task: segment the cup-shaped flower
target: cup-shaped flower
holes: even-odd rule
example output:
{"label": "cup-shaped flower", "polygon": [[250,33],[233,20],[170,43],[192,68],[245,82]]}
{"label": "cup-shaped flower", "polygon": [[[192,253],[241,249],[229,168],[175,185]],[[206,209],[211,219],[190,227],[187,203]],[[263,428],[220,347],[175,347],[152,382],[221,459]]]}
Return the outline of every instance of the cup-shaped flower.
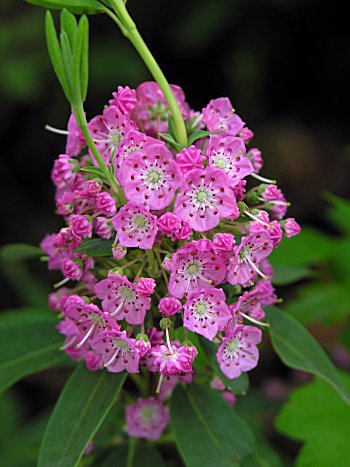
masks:
{"label": "cup-shaped flower", "polygon": [[129,202],[122,208],[118,212],[112,219],[112,222],[117,232],[118,239],[121,246],[130,247],[137,247],[143,249],[152,249],[158,228],[157,227],[157,217],[150,213],[147,208],[132,202]]}
{"label": "cup-shaped flower", "polygon": [[107,330],[96,335],[91,344],[92,349],[102,358],[105,368],[110,372],[117,373],[126,370],[130,373],[139,373],[139,356],[135,350],[135,339],[128,338],[125,331]]}
{"label": "cup-shaped flower", "polygon": [[224,375],[231,379],[239,377],[242,372],[246,372],[256,367],[259,359],[259,352],[256,345],[260,343],[262,338],[262,334],[261,330],[253,326],[237,325],[223,339],[217,353],[217,358],[220,368]]}
{"label": "cup-shaped flower", "polygon": [[173,297],[164,297],[160,299],[158,307],[160,312],[164,315],[166,316],[170,316],[175,314],[179,312],[182,308],[182,306],[181,302],[177,299]]}
{"label": "cup-shaped flower", "polygon": [[235,112],[229,99],[230,98],[218,98],[210,101],[208,105],[203,110],[203,120],[207,127],[209,131],[229,131],[233,135],[237,134],[244,128],[244,123],[241,119]]}
{"label": "cup-shaped flower", "polygon": [[172,154],[163,142],[157,142],[150,144],[145,144],[143,150],[132,153],[123,162],[122,167],[119,173],[119,179],[124,191],[126,198],[134,202],[148,206],[151,210],[162,210],[170,204],[179,185],[181,180],[182,174],[179,167],[174,159]]}
{"label": "cup-shaped flower", "polygon": [[151,354],[154,359],[154,363],[161,375],[165,376],[169,376],[181,373],[188,373],[192,372],[192,364],[198,352],[195,347],[191,348],[184,346],[178,346],[173,343],[170,350],[168,345],[161,345],[151,350]]}
{"label": "cup-shaped flower", "polygon": [[126,411],[127,431],[130,436],[151,440],[158,440],[169,422],[169,416],[168,409],[158,400],[153,397],[148,398],[144,399],[139,398],[137,402],[131,404],[126,407]]}
{"label": "cup-shaped flower", "polygon": [[190,171],[185,174],[176,199],[174,207],[174,213],[187,222],[194,229],[200,232],[208,231],[216,227],[220,222],[221,218],[231,216],[238,217],[239,213],[237,207],[236,201],[230,180],[227,174],[222,170],[208,165],[205,169],[195,169]]}
{"label": "cup-shaped flower", "polygon": [[192,331],[202,335],[211,341],[215,337],[218,331],[222,331],[228,323],[232,317],[229,309],[226,303],[226,298],[222,289],[209,288],[205,289],[199,289],[190,293],[184,306],[184,326]]}

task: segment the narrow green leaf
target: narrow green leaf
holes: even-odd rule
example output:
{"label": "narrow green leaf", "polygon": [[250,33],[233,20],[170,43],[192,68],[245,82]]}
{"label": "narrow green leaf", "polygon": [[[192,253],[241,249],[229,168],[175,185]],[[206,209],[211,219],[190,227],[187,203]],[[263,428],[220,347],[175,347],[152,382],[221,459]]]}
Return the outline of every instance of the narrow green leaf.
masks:
{"label": "narrow green leaf", "polygon": [[49,54],[54,70],[68,101],[71,102],[72,98],[70,88],[66,74],[64,65],[60,45],[57,36],[53,20],[51,13],[47,10],[45,20],[45,24],[46,36]]}
{"label": "narrow green leaf", "polygon": [[[304,467],[315,466],[319,467],[340,466],[349,466],[350,450],[349,436],[350,432],[350,408],[329,385],[317,378],[314,382],[298,388],[292,392],[287,402],[278,416],[276,422],[277,429],[286,436],[305,443],[299,452],[295,463],[296,467]],[[342,380],[345,386],[350,390],[350,376],[342,373]]]}
{"label": "narrow green leaf", "polygon": [[33,258],[37,258],[41,256],[44,252],[37,246],[26,244],[22,244],[10,244],[3,246],[0,250],[0,258],[1,262],[15,262],[22,261]]}
{"label": "narrow green leaf", "polygon": [[75,38],[77,31],[77,22],[73,14],[68,11],[67,9],[63,9],[60,15],[60,21],[61,31],[65,31],[67,34],[71,48],[72,48],[75,40]]}
{"label": "narrow green leaf", "polygon": [[177,143],[173,137],[170,133],[159,133],[159,134],[163,139],[176,148],[181,150],[182,149],[185,147],[178,143]]}
{"label": "narrow green leaf", "polygon": [[198,130],[191,134],[188,139],[188,146],[190,146],[196,141],[199,139],[206,137],[213,133],[208,131],[202,130]]}
{"label": "narrow green leaf", "polygon": [[103,4],[96,0],[25,0],[29,3],[38,6],[53,9],[58,9],[60,10],[65,8],[71,12],[77,14],[95,14],[102,13],[107,10]]}
{"label": "narrow green leaf", "polygon": [[291,368],[311,373],[324,379],[339,393],[348,404],[350,404],[350,396],[340,380],[339,375],[336,369],[326,353],[319,344],[299,322],[286,313],[275,307],[266,307],[266,317],[270,325],[269,330],[273,347],[276,352],[283,362],[285,364]]}
{"label": "narrow green leaf", "polygon": [[112,256],[112,250],[113,240],[108,240],[100,238],[95,238],[97,239],[86,240],[77,248],[74,250],[77,252],[91,256]]}
{"label": "narrow green leaf", "polygon": [[126,373],[112,374],[104,370],[96,372],[88,371],[83,362],[74,372],[66,384],[57,402],[46,429],[39,454],[38,467],[57,467],[76,466],[83,454],[88,444],[98,429],[114,403],[126,379]]}
{"label": "narrow green leaf", "polygon": [[328,215],[329,219],[336,225],[345,233],[349,235],[350,233],[350,203],[349,201],[336,196],[330,193],[326,193],[325,198],[331,203],[333,207],[329,210]]}
{"label": "narrow green leaf", "polygon": [[66,75],[70,91],[71,99],[71,103],[76,103],[76,98],[73,80],[73,55],[68,36],[65,31],[61,31],[60,36],[61,50],[63,62],[65,70],[65,75]]}
{"label": "narrow green leaf", "polygon": [[13,321],[9,318],[7,312],[2,323],[0,319],[0,392],[5,390],[23,377],[50,367],[64,361],[64,356],[59,348],[62,342],[62,337],[55,328],[55,317],[48,312],[47,319],[42,318],[36,319],[35,314],[30,318],[22,320],[20,315],[16,315],[17,311],[13,309]]}
{"label": "narrow green leaf", "polygon": [[174,121],[171,115],[169,113],[168,120],[168,133],[172,136],[175,141],[176,139],[176,134]]}
{"label": "narrow green leaf", "polygon": [[[89,72],[88,68],[89,46],[89,25],[87,17],[85,15],[80,19],[79,28],[81,23],[83,38],[81,53],[80,78],[81,88],[81,99],[83,103],[86,100],[88,84],[88,78]],[[110,166],[114,169],[114,165]]]}
{"label": "narrow green leaf", "polygon": [[80,170],[88,173],[99,178],[105,179],[104,178],[104,174],[102,170],[98,167],[92,166],[88,166],[90,167],[82,167]]}
{"label": "narrow green leaf", "polygon": [[216,354],[218,346],[204,338],[199,338],[203,349],[210,361],[212,365],[217,376],[223,381],[226,386],[228,390],[238,395],[246,395],[249,387],[249,378],[247,373],[242,373],[241,376],[235,379],[230,379],[225,376],[222,372],[217,361]]}
{"label": "narrow green leaf", "polygon": [[97,459],[93,466],[98,467],[117,467],[118,465],[132,467],[167,467],[159,451],[153,447],[141,441],[137,441],[134,455],[131,464],[127,464],[128,454],[128,445],[124,444],[116,447],[107,452],[105,455]]}
{"label": "narrow green leaf", "polygon": [[176,389],[172,397],[170,405],[172,426],[180,453],[187,467],[201,467],[205,466],[226,467],[237,466],[240,459],[254,451],[254,437],[246,423],[237,415],[232,407],[228,405],[221,395],[207,386],[194,385],[187,389],[180,386]]}
{"label": "narrow green leaf", "polygon": [[303,266],[298,266],[280,263],[273,263],[274,275],[272,281],[274,285],[283,286],[295,283],[303,279],[309,278],[312,274],[311,270],[307,267]]}
{"label": "narrow green leaf", "polygon": [[80,20],[72,51],[72,83],[74,91],[74,99],[76,103],[81,101],[81,84],[80,80],[81,74],[81,55],[82,51],[83,43],[85,39],[83,35],[85,31],[84,32],[84,27],[82,22]]}

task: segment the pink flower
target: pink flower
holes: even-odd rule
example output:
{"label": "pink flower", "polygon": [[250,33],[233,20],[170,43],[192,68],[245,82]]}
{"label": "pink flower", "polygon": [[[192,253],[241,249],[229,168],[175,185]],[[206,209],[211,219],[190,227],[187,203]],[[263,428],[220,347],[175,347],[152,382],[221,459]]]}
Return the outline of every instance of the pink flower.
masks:
{"label": "pink flower", "polygon": [[243,140],[245,144],[247,144],[253,139],[254,135],[253,131],[246,127],[242,128],[243,129],[239,131],[238,136]]}
{"label": "pink flower", "polygon": [[151,350],[151,344],[147,335],[145,334],[139,334],[136,336],[135,343],[135,350],[141,358],[146,356]]}
{"label": "pink flower", "polygon": [[[133,129],[137,129],[135,123],[125,115],[120,114],[119,109],[115,106],[109,106],[103,110],[103,116],[96,116],[88,123],[88,128],[95,144],[100,153],[107,165],[109,165],[116,153],[120,141],[125,138],[126,134]],[[92,154],[90,153],[92,160],[96,163]]]}
{"label": "pink flower", "polygon": [[150,397],[145,399],[139,398],[137,402],[131,404],[126,407],[126,411],[127,431],[129,436],[151,440],[155,440],[159,439],[169,422],[169,416],[168,409],[158,400],[153,397]]}
{"label": "pink flower", "polygon": [[58,290],[57,291],[50,294],[49,293],[49,298],[48,303],[51,310],[56,311],[62,311],[65,304],[67,300],[71,295],[68,288],[63,288],[63,287]]}
{"label": "pink flower", "polygon": [[81,243],[81,237],[75,234],[73,230],[70,228],[62,228],[58,234],[56,236],[52,245],[56,248],[71,250],[76,249]]}
{"label": "pink flower", "polygon": [[65,187],[66,185],[70,185],[74,183],[76,175],[74,171],[74,162],[68,155],[64,154],[60,154],[58,158],[54,162],[53,168],[51,172],[51,178],[56,187],[61,188]]}
{"label": "pink flower", "polygon": [[281,223],[284,233],[287,238],[290,238],[294,236],[299,234],[301,232],[301,228],[299,224],[296,222],[294,218],[288,218],[281,222]]}
{"label": "pink flower", "polygon": [[217,359],[221,370],[225,376],[231,379],[239,377],[242,372],[246,372],[256,367],[259,359],[259,352],[256,345],[260,343],[262,338],[262,333],[260,329],[252,326],[237,325],[227,336],[223,338],[217,353]]}
{"label": "pink flower", "polygon": [[123,115],[127,115],[131,113],[135,107],[137,100],[136,95],[136,91],[128,86],[124,87],[118,85],[118,91],[112,93],[113,97],[109,102],[109,104],[118,108],[119,112]]}
{"label": "pink flower", "polygon": [[144,322],[146,311],[150,308],[151,300],[149,296],[141,293],[136,290],[136,284],[132,283],[125,277],[114,273],[110,273],[108,278],[104,279],[96,284],[95,289],[96,294],[102,301],[103,310],[107,312],[117,320],[125,319],[128,323],[138,325]]}
{"label": "pink flower", "polygon": [[282,219],[285,215],[289,204],[283,194],[281,190],[275,185],[265,185],[265,189],[261,195],[262,196],[261,201],[266,202],[266,209],[272,212],[272,213],[276,219]]}
{"label": "pink flower", "polygon": [[95,195],[101,191],[102,187],[102,182],[96,179],[91,179],[93,180],[87,180],[85,184],[83,192],[84,191],[85,192],[87,196],[91,196]]}
{"label": "pink flower", "polygon": [[201,169],[203,166],[203,162],[206,158],[202,156],[200,150],[193,145],[188,148],[183,149],[176,155],[176,159],[179,166],[184,174],[185,173],[191,170],[196,169]]}
{"label": "pink flower", "polygon": [[113,225],[110,219],[100,216],[99,216],[95,218],[94,222],[95,234],[99,236],[106,239],[110,239],[113,235],[114,230]]}
{"label": "pink flower", "polygon": [[96,207],[98,211],[105,215],[109,217],[114,215],[116,211],[116,203],[114,198],[107,192],[101,192],[96,195]]}
{"label": "pink flower", "polygon": [[159,347],[152,349],[151,353],[154,358],[154,363],[157,367],[159,372],[164,376],[169,376],[181,373],[190,373],[192,370],[192,364],[198,352],[194,347],[190,349],[188,346],[177,346],[173,343],[170,350],[167,345],[160,345]]}
{"label": "pink flower", "polygon": [[161,313],[166,316],[170,316],[175,314],[179,312],[182,308],[182,305],[180,301],[173,297],[163,297],[159,302],[158,308]]}
{"label": "pink flower", "polygon": [[259,173],[262,167],[264,162],[263,161],[262,155],[260,150],[256,148],[253,148],[249,150],[249,151],[246,155],[250,160],[254,168],[254,173]]}
{"label": "pink flower", "polygon": [[245,146],[241,138],[239,138],[229,135],[211,135],[209,141],[207,156],[209,160],[208,164],[223,170],[228,174],[233,186],[238,184],[240,180],[251,174],[254,170],[253,166],[249,159],[245,157],[246,151]]}
{"label": "pink flower", "polygon": [[228,98],[218,98],[210,101],[206,108],[203,109],[203,120],[207,127],[209,131],[230,131],[231,134],[235,135],[241,131],[244,126],[244,123],[239,116],[235,113],[231,103]]}
{"label": "pink flower", "polygon": [[248,319],[252,318],[256,320],[261,320],[266,316],[261,306],[258,295],[254,288],[250,291],[245,291],[238,299],[237,303],[230,306],[230,310],[236,322],[242,322],[242,316]]}
{"label": "pink flower", "polygon": [[232,393],[229,391],[224,391],[222,394],[223,397],[229,405],[233,406],[235,405],[237,401],[237,397]]}
{"label": "pink flower", "polygon": [[249,233],[254,233],[266,231],[269,235],[272,242],[274,248],[276,248],[280,243],[282,239],[282,229],[278,221],[275,220],[270,222],[268,213],[266,211],[260,210],[257,214],[252,216],[257,220],[249,223]]}
{"label": "pink flower", "polygon": [[81,215],[73,215],[70,219],[70,224],[72,229],[75,234],[79,236],[84,238],[85,237],[91,238],[92,234],[92,224],[87,216]]}
{"label": "pink flower", "polygon": [[130,247],[137,247],[143,249],[152,249],[153,244],[157,233],[157,218],[144,207],[132,202],[129,202],[122,208],[118,212],[113,218],[112,222],[117,232],[118,239],[121,246]]}
{"label": "pink flower", "polygon": [[215,376],[211,381],[210,383],[210,387],[214,390],[219,391],[224,391],[226,388],[225,384],[222,381],[219,377]]}
{"label": "pink flower", "polygon": [[65,278],[68,278],[74,280],[80,280],[82,276],[83,272],[82,270],[82,266],[79,260],[73,260],[68,258],[63,261],[62,266],[62,272]]}
{"label": "pink flower", "polygon": [[181,181],[181,172],[170,151],[164,143],[159,142],[145,145],[142,151],[137,151],[131,154],[125,159],[119,174],[119,178],[125,194],[126,198],[134,202],[148,206],[150,209],[159,210],[163,209],[170,204]]}
{"label": "pink flower", "polygon": [[216,336],[217,332],[223,330],[231,318],[231,313],[225,301],[226,299],[225,295],[222,289],[209,288],[205,289],[199,289],[190,293],[184,306],[184,326],[192,331],[202,335],[211,341]]}
{"label": "pink flower", "polygon": [[186,173],[179,189],[179,193],[176,199],[173,212],[190,225],[195,230],[202,232],[215,228],[220,222],[221,218],[229,216],[239,216],[235,198],[230,181],[226,173],[219,169],[209,166],[204,169],[195,169]]}
{"label": "pink flower", "polygon": [[111,330],[106,330],[96,335],[92,341],[91,344],[92,349],[101,357],[104,363],[104,367],[106,367],[109,372],[116,373],[126,370],[130,373],[139,373],[139,356],[135,351],[135,340],[127,337],[126,332],[124,331],[118,331],[113,329]]}
{"label": "pink flower", "polygon": [[152,278],[145,278],[141,277],[138,281],[136,285],[136,291],[144,295],[150,295],[154,293],[154,291],[156,284],[155,280]]}
{"label": "pink flower", "polygon": [[264,306],[274,305],[277,299],[277,295],[275,293],[275,289],[272,285],[270,281],[266,280],[259,280],[256,284],[254,288],[254,292],[256,296],[258,301]]}
{"label": "pink flower", "polygon": [[91,371],[95,371],[99,370],[103,368],[103,361],[101,357],[92,351],[87,351],[84,357],[84,358],[86,365],[87,368]]}
{"label": "pink flower", "polygon": [[234,248],[234,255],[230,259],[227,279],[230,284],[240,284],[243,286],[247,286],[256,278],[258,274],[267,279],[267,278],[258,268],[259,263],[271,253],[273,249],[273,245],[267,232],[257,232],[242,238],[240,245]]}
{"label": "pink flower", "polygon": [[171,212],[167,212],[159,217],[157,224],[160,231],[170,237],[174,241],[179,240],[183,240],[187,239],[191,236],[193,232],[191,228],[188,223],[183,221],[176,215]]}
{"label": "pink flower", "polygon": [[235,242],[234,236],[231,234],[227,234],[223,233],[221,234],[215,234],[212,245],[213,251],[217,254],[225,254],[233,249]]}
{"label": "pink flower", "polygon": [[72,112],[68,122],[68,133],[66,147],[66,154],[71,157],[79,155],[84,146],[86,146],[86,143],[82,133],[78,125],[77,125],[75,117]]}
{"label": "pink flower", "polygon": [[119,143],[116,155],[114,161],[115,174],[119,181],[122,179],[122,175],[119,173],[122,165],[125,159],[131,154],[137,151],[142,150],[147,141],[157,141],[152,138],[148,137],[143,133],[135,130],[130,130],[127,134],[125,138]]}
{"label": "pink flower", "polygon": [[171,262],[171,273],[168,288],[170,294],[177,298],[182,298],[190,292],[199,288],[210,288],[220,283],[225,279],[226,273],[226,261],[211,250],[207,251],[200,251],[193,241],[180,248],[173,256]]}

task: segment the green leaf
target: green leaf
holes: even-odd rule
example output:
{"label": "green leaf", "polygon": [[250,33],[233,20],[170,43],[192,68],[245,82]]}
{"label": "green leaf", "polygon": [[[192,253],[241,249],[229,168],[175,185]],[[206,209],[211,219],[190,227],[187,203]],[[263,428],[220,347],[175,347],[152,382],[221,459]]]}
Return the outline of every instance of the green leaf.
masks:
{"label": "green leaf", "polygon": [[107,10],[103,4],[96,0],[25,0],[29,3],[38,6],[46,8],[55,9],[63,9],[65,8],[71,12],[77,14],[95,14],[102,13]]}
{"label": "green leaf", "polygon": [[291,316],[275,307],[266,307],[266,317],[270,325],[269,330],[273,347],[276,352],[283,362],[285,364],[291,368],[311,373],[322,378],[330,384],[343,398],[350,405],[350,395],[342,384],[336,369],[326,353],[315,339],[308,332],[302,325]]}
{"label": "green leaf", "polygon": [[188,147],[192,145],[193,143],[199,139],[206,137],[214,133],[204,130],[198,130],[191,134],[188,139]]}
{"label": "green leaf", "polygon": [[53,20],[51,13],[47,10],[45,20],[45,24],[46,36],[49,54],[54,70],[68,101],[70,102],[72,101],[72,97],[69,83],[67,78],[60,45],[57,36]]}
{"label": "green leaf", "polygon": [[333,208],[329,210],[328,215],[329,219],[336,225],[345,233],[349,235],[350,233],[350,202],[334,195],[328,192],[324,197],[332,204]]}
{"label": "green leaf", "polygon": [[116,467],[117,465],[124,466],[128,465],[128,467],[165,467],[166,465],[159,451],[150,445],[143,442],[137,441],[134,456],[131,464],[127,464],[128,452],[128,446],[125,444],[118,446],[110,450],[102,457],[97,459],[95,464],[92,464],[97,467]]}
{"label": "green leaf", "polygon": [[112,374],[106,371],[91,372],[85,368],[85,364],[83,362],[74,372],[66,384],[51,416],[43,439],[38,462],[38,467],[58,467],[75,466],[81,458],[88,444],[98,429],[114,403],[126,379],[126,373]]}
{"label": "green leaf", "polygon": [[347,317],[350,313],[350,295],[349,288],[340,284],[314,283],[298,289],[296,299],[287,302],[286,311],[292,314],[299,321],[305,324],[313,322],[323,322],[330,324],[340,321]]}
{"label": "green leaf", "polygon": [[43,253],[42,249],[37,246],[26,244],[17,244],[8,244],[0,248],[0,262],[16,262],[23,261],[28,259],[40,257]]}
{"label": "green leaf", "polygon": [[303,279],[310,277],[312,273],[308,267],[302,266],[295,266],[287,264],[277,263],[273,263],[274,275],[272,281],[274,285],[283,286],[295,283]]}
{"label": "green leaf", "polygon": [[73,14],[68,11],[67,9],[63,9],[60,15],[60,22],[61,30],[66,32],[69,39],[70,46],[73,47],[75,41],[75,37],[77,32],[77,22]]}
{"label": "green leaf", "polygon": [[[296,467],[306,467],[315,466],[319,467],[340,466],[349,466],[350,450],[349,436],[350,430],[350,409],[333,389],[321,380],[317,380],[312,383],[294,390],[291,394],[288,401],[277,418],[276,425],[278,431],[293,439],[304,442],[295,463]],[[350,375],[342,374],[343,385],[350,391]]]}
{"label": "green leaf", "polygon": [[[80,78],[81,90],[81,99],[83,103],[86,99],[88,86],[88,76],[89,72],[88,68],[89,46],[89,25],[87,17],[83,16],[80,21],[79,28],[81,23],[82,32],[83,36],[83,40],[81,50]],[[110,166],[114,169],[114,165]]]}
{"label": "green leaf", "polygon": [[88,173],[99,178],[104,179],[104,174],[102,170],[98,167],[92,166],[88,166],[90,167],[82,167],[80,170]]}
{"label": "green leaf", "polygon": [[168,133],[172,136],[175,141],[176,139],[176,134],[174,121],[171,115],[169,113],[168,120]]}
{"label": "green leaf", "polygon": [[163,139],[176,148],[180,149],[180,150],[184,148],[185,147],[178,143],[177,143],[173,137],[170,133],[159,133],[159,134]]}
{"label": "green leaf", "polygon": [[38,311],[34,310],[32,314],[28,310],[28,317],[25,319],[21,319],[24,311],[19,312],[12,310],[13,318],[9,317],[9,313],[5,313],[3,320],[0,319],[0,393],[25,376],[43,370],[59,363],[63,362],[65,357],[59,349],[62,342],[62,337],[55,328],[56,321],[53,313],[47,313],[47,318],[41,317],[37,319]]}
{"label": "green leaf", "polygon": [[213,391],[210,387],[193,384],[189,388],[177,387],[170,402],[171,420],[178,448],[187,467],[201,467],[205,466],[226,467],[232,467],[238,465],[238,461],[245,456],[253,452],[254,448],[254,438],[248,426],[235,412],[218,392]]}
{"label": "green leaf", "polygon": [[74,250],[77,252],[91,256],[112,256],[112,249],[113,241],[100,238],[95,238],[97,239],[86,240],[77,248]]}
{"label": "green leaf", "polygon": [[327,260],[334,255],[334,240],[330,237],[314,229],[308,227],[304,227],[301,233],[295,237],[283,240],[280,246],[273,251],[269,258],[272,262],[272,264],[287,264],[290,266],[306,266]]}
{"label": "green leaf", "polygon": [[219,366],[216,356],[218,346],[208,340],[204,338],[200,338],[201,345],[204,351],[208,357],[213,367],[216,374],[225,384],[227,389],[235,394],[240,395],[246,395],[249,387],[249,378],[247,373],[242,373],[238,378],[234,379],[230,379],[225,376],[222,372]]}

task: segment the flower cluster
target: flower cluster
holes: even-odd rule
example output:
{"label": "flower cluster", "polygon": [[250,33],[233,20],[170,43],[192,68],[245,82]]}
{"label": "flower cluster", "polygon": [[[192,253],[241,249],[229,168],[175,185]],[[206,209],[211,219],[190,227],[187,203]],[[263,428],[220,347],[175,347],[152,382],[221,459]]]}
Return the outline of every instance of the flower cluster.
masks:
{"label": "flower cluster", "polygon": [[[153,440],[159,437],[168,422],[169,414],[163,403],[178,383],[191,383],[195,378],[197,349],[190,340],[192,332],[217,345],[217,358],[222,374],[231,380],[256,367],[259,357],[258,345],[261,341],[265,306],[275,303],[277,298],[271,282],[273,271],[267,258],[283,239],[298,234],[301,228],[293,218],[285,218],[288,203],[275,182],[259,176],[264,161],[259,149],[247,147],[254,136],[234,110],[228,98],[213,99],[200,113],[191,109],[180,87],[171,86],[184,119],[191,146],[181,147],[171,134],[171,117],[168,105],[158,85],[147,81],[135,90],[119,86],[101,115],[96,116],[87,124],[94,143],[120,190],[114,191],[105,178],[72,115],[68,123],[66,150],[53,162],[52,179],[56,187],[56,207],[66,224],[58,233],[47,235],[40,245],[47,256],[49,269],[59,270],[63,278],[49,298],[50,307],[59,313],[58,329],[66,337],[62,349],[74,360],[84,360],[89,370],[138,373],[141,367],[158,377],[150,379],[149,397],[128,406],[126,413],[129,435]],[[221,390],[230,404],[236,400],[220,379],[213,389]],[[215,376],[214,369],[207,375],[209,383]]]}

